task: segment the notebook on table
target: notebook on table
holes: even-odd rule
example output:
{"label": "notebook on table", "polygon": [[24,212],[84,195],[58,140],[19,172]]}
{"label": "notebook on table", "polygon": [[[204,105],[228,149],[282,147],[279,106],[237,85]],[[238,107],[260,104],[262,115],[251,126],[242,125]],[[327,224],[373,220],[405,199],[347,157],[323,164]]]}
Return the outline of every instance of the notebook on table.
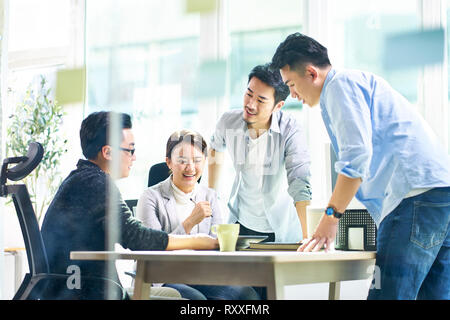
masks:
{"label": "notebook on table", "polygon": [[278,242],[262,242],[258,243],[250,243],[248,247],[240,250],[252,250],[271,251],[275,251],[279,250],[284,251],[296,251],[302,243]]}

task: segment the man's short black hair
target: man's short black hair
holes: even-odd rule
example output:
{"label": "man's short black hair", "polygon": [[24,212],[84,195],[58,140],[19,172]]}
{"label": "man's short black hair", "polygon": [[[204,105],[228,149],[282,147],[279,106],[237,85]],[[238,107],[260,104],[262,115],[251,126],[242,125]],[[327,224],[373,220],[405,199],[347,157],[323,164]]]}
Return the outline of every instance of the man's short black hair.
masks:
{"label": "man's short black hair", "polygon": [[[81,147],[84,156],[88,159],[93,160],[97,158],[97,154],[101,150],[103,146],[108,145],[110,124],[113,112],[99,111],[101,112],[94,112],[84,119],[81,125],[80,132]],[[125,129],[131,129],[132,127],[131,117],[127,114],[123,113],[115,113],[119,118],[120,130]]]}
{"label": "man's short black hair", "polygon": [[266,64],[262,65],[259,65],[253,68],[248,77],[248,84],[252,78],[255,77],[270,86],[274,88],[275,91],[274,96],[276,105],[278,102],[286,100],[289,94],[289,89],[287,85],[283,82],[282,78],[278,69],[270,70],[270,64]]}
{"label": "man's short black hair", "polygon": [[288,65],[290,69],[298,70],[298,68],[303,66],[308,63],[310,63],[317,67],[321,68],[326,67],[331,65],[328,55],[327,49],[315,40],[307,36],[297,32],[288,36],[278,47],[272,59],[270,68],[274,70],[278,70]]}

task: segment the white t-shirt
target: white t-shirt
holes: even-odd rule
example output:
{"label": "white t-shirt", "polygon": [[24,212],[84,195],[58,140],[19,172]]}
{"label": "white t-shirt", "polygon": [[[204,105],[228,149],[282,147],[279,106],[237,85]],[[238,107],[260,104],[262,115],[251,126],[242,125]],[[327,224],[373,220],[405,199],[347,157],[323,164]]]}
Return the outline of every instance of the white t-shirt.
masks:
{"label": "white t-shirt", "polygon": [[267,131],[255,139],[249,139],[249,149],[248,156],[245,163],[245,168],[242,172],[242,180],[238,190],[239,206],[239,222],[246,227],[255,231],[266,233],[274,232],[267,219],[263,196],[262,195],[262,188],[264,168],[264,161],[267,150],[268,136]]}
{"label": "white t-shirt", "polygon": [[418,189],[414,189],[409,192],[405,197],[405,199],[411,197],[416,196],[420,194],[424,193],[432,189],[433,188],[420,188]]}

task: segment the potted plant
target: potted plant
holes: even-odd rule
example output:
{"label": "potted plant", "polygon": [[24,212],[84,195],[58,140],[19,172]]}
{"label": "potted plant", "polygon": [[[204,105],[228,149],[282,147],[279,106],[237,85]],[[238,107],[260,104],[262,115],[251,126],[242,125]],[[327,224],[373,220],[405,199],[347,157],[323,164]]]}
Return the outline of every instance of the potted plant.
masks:
{"label": "potted plant", "polygon": [[51,201],[62,179],[58,172],[61,157],[67,150],[67,140],[62,137],[60,131],[60,127],[63,121],[64,112],[62,106],[50,98],[51,88],[47,88],[47,82],[44,76],[42,76],[37,91],[33,90],[31,84],[28,88],[22,101],[17,104],[14,112],[9,118],[9,124],[7,128],[7,132],[6,153],[8,157],[15,156],[20,156],[26,154],[29,141],[36,141],[42,144],[44,151],[43,159],[37,168],[26,178],[22,181],[27,185],[38,221],[40,220]]}

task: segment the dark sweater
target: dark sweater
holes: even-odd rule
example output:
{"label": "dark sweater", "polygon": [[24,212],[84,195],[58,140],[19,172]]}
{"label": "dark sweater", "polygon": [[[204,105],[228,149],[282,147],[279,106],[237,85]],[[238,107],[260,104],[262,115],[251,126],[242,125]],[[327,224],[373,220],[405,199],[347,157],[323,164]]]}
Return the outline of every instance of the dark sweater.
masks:
{"label": "dark sweater", "polygon": [[[73,265],[80,267],[81,275],[107,277],[106,268],[107,264],[103,261],[86,261],[70,260],[70,251],[103,251],[107,250],[106,236],[108,196],[108,189],[111,183],[117,197],[117,205],[119,209],[119,218],[118,225],[120,229],[118,242],[125,248],[133,250],[165,250],[168,242],[168,234],[164,232],[147,228],[138,220],[133,217],[130,210],[122,199],[119,191],[108,175],[92,162],[84,160],[79,160],[76,170],[72,171],[62,183],[49,207],[42,225],[42,235],[48,256],[50,272],[66,274],[68,266]],[[114,275],[109,277],[118,282],[117,271],[115,270]]]}

